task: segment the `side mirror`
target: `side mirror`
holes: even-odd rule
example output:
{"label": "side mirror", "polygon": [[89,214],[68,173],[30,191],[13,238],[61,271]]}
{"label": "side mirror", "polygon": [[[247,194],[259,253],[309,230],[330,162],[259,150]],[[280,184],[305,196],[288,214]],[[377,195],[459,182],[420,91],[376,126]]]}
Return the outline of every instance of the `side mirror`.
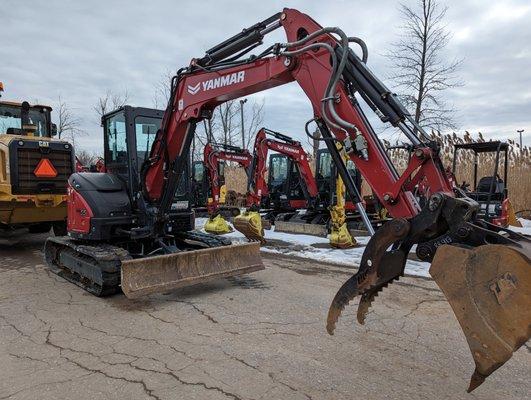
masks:
{"label": "side mirror", "polygon": [[52,123],[51,128],[51,134],[52,136],[56,136],[58,132],[57,127],[58,126],[54,123]]}

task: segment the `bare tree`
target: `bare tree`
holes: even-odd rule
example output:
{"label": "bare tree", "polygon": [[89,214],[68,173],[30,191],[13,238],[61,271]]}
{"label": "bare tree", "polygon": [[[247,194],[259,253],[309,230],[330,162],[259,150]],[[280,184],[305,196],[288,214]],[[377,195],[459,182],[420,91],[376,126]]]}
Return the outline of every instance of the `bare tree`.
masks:
{"label": "bare tree", "polygon": [[166,108],[170,98],[171,92],[171,85],[172,79],[175,74],[168,69],[162,76],[155,86],[155,92],[153,96],[152,103],[153,101],[153,107],[158,109],[161,108]]}
{"label": "bare tree", "polygon": [[[251,149],[255,142],[252,140],[256,134],[258,129],[262,123],[264,114],[263,110],[264,106],[264,102],[263,100],[260,102],[252,102],[248,107],[250,107],[250,113],[245,114],[246,109],[244,107],[244,123],[245,149]],[[241,133],[241,126],[240,131]]]}
{"label": "bare tree", "polygon": [[386,57],[392,61],[396,72],[391,76],[401,97],[414,116],[415,121],[424,126],[435,129],[456,129],[455,110],[445,102],[442,95],[444,90],[463,85],[457,78],[456,73],[462,60],[446,61],[443,56],[444,50],[452,36],[445,28],[443,21],[448,7],[440,7],[437,0],[417,0],[417,6],[413,8],[404,4],[399,5],[404,22],[401,39],[394,43]]}
{"label": "bare tree", "polygon": [[76,157],[80,162],[83,165],[88,167],[91,165],[95,164],[98,160],[98,159],[102,158],[101,156],[95,153],[91,153],[85,150],[78,150],[80,151],[76,151]]}
{"label": "bare tree", "polygon": [[[202,159],[203,148],[206,143],[227,144],[241,147],[241,129],[240,106],[239,101],[232,100],[222,104],[215,109],[211,119],[204,119],[202,123],[197,126],[196,133],[193,144],[194,158],[196,160]],[[264,101],[260,102],[253,102],[244,107],[244,124],[245,146],[247,149],[252,148],[254,141],[252,140],[258,128],[263,120],[263,113]]]}
{"label": "bare tree", "polygon": [[59,96],[57,110],[58,117],[57,132],[59,139],[65,139],[71,142],[75,147],[75,140],[77,136],[82,136],[87,133],[80,128],[81,119],[75,116],[64,100]]}
{"label": "bare tree", "polygon": [[95,106],[93,106],[93,110],[97,113],[100,118],[108,112],[112,111],[121,107],[125,105],[129,100],[129,94],[126,88],[122,93],[113,92],[108,89],[104,96],[100,97],[97,102]]}

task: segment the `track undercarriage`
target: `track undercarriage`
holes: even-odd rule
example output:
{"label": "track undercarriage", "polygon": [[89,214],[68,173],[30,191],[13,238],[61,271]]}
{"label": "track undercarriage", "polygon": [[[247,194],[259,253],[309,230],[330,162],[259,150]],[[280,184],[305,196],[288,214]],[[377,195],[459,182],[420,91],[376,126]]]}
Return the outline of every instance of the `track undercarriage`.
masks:
{"label": "track undercarriage", "polygon": [[[227,239],[197,232],[181,232],[176,235],[159,240],[156,244],[139,241],[113,244],[105,243],[84,242],[66,237],[50,237],[45,244],[45,258],[52,271],[58,275],[97,296],[106,296],[118,293],[121,288],[129,298],[147,294],[170,290],[174,288],[193,285],[217,278],[251,272],[263,269],[256,243],[234,245]],[[222,259],[225,253],[225,263],[215,262]],[[148,267],[142,271],[137,271],[143,265]]]}

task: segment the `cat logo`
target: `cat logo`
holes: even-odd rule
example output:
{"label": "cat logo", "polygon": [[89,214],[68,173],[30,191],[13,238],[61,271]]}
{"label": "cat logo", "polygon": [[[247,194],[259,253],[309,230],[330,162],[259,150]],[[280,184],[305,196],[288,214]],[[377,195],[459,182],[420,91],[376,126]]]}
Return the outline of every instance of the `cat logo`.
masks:
{"label": "cat logo", "polygon": [[39,142],[39,147],[49,147],[49,142],[47,141],[39,141],[38,144]]}

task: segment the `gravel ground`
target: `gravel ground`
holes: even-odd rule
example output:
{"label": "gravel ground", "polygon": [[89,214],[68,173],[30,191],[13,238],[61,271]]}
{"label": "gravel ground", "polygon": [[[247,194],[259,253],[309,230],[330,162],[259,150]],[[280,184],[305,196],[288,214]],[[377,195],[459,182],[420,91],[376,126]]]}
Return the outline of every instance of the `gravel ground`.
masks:
{"label": "gravel ground", "polygon": [[355,307],[349,307],[334,336],[327,335],[324,326],[328,305],[336,290],[351,272],[345,268],[274,254],[264,254],[265,270],[245,277],[227,280],[134,301],[119,295],[104,299],[98,299],[49,272],[43,264],[41,251],[44,235],[0,242],[0,399],[294,399],[526,399],[531,392],[529,347],[520,349],[507,364],[471,395],[465,393],[473,365],[466,343],[448,304],[432,281],[419,278],[406,278],[388,289],[379,297],[364,326],[354,325]]}

